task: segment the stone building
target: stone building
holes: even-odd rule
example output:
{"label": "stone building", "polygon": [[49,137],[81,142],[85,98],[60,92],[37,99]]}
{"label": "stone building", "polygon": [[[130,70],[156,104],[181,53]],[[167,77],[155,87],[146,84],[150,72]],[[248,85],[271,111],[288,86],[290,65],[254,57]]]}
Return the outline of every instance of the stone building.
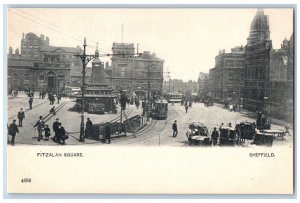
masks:
{"label": "stone building", "polygon": [[288,43],[288,52],[287,50],[288,58],[287,73],[287,77],[288,81],[293,81],[294,79],[294,39],[293,34],[292,34]]}
{"label": "stone building", "polygon": [[242,45],[238,47],[232,48],[230,53],[227,53],[223,50],[219,51],[219,55],[216,56],[215,61],[215,67],[211,70],[209,75],[212,83],[212,93],[213,97],[216,102],[221,102],[228,99],[233,101],[236,103],[240,102],[240,98],[242,98],[244,85],[243,81],[244,69],[245,58],[244,53],[245,55],[245,49]]}
{"label": "stone building", "polygon": [[245,67],[245,76],[244,99],[244,108],[254,111],[263,111],[269,115],[280,119],[291,120],[293,105],[287,101],[292,98],[293,88],[293,82],[288,80],[288,64],[294,62],[289,62],[293,58],[289,58],[288,53],[292,44],[285,39],[280,49],[276,50],[272,49],[272,42],[270,38],[269,23],[268,16],[264,15],[263,9],[258,9],[258,10],[251,24],[249,38],[248,36],[245,57],[246,62]]}
{"label": "stone building", "polygon": [[198,93],[204,92],[205,88],[204,84],[205,80],[209,75],[210,74],[206,73],[200,72],[198,78]]}
{"label": "stone building", "polygon": [[229,98],[240,98],[244,108],[253,111],[263,111],[270,116],[291,121],[293,116],[294,65],[294,43],[293,34],[290,38],[290,40],[284,39],[280,49],[273,49],[270,37],[269,23],[269,19],[262,9],[258,9],[257,13],[251,23],[249,35],[247,39],[247,45],[245,47],[237,47],[233,49],[227,54],[222,50],[216,58],[216,64],[214,68],[210,69],[208,79],[204,82],[205,92],[211,92],[215,100],[220,102],[224,99]]}
{"label": "stone building", "polygon": [[148,91],[148,80],[150,84],[150,95],[154,94],[155,92],[160,93],[162,92],[163,80],[163,65],[164,61],[156,56],[156,55],[145,50],[142,55],[135,57],[134,54],[134,44],[122,43],[113,43],[112,52],[113,50],[113,55],[111,59],[111,67],[106,67],[106,73],[109,74],[111,73],[111,78],[107,76],[106,78],[110,83],[113,90],[116,93],[120,92],[120,90],[126,90],[129,96],[133,95],[135,91],[141,91],[139,90]]}
{"label": "stone building", "polygon": [[57,47],[49,45],[49,38],[41,34],[39,38],[35,33],[27,33],[26,36],[23,32],[21,43],[21,53],[17,48],[14,54],[12,47],[9,48],[8,59],[8,87],[12,89],[18,89],[20,90],[28,88],[29,89],[51,91],[63,91],[66,85],[77,84],[77,80],[81,81],[81,77],[75,78],[73,76],[76,71],[81,73],[82,66],[80,59],[75,58],[75,53],[80,53],[83,51],[78,47]]}
{"label": "stone building", "polygon": [[184,80],[178,79],[171,79],[167,82],[166,80],[163,84],[164,93],[171,92],[180,92],[184,94],[184,95],[192,93],[197,93],[198,91],[199,83],[195,81],[190,80],[187,82],[182,81]]}
{"label": "stone building", "polygon": [[[50,64],[55,62],[56,58],[59,60],[69,64],[70,68],[70,73],[69,73],[67,78],[66,79],[66,83],[71,86],[81,86],[82,78],[82,63],[80,58],[75,57],[76,53],[81,54],[82,52],[81,48],[79,46],[75,47],[65,47],[47,46],[43,46],[40,50],[40,54],[45,59],[43,60],[49,64]],[[91,68],[87,67],[86,70],[86,80],[91,74]]]}

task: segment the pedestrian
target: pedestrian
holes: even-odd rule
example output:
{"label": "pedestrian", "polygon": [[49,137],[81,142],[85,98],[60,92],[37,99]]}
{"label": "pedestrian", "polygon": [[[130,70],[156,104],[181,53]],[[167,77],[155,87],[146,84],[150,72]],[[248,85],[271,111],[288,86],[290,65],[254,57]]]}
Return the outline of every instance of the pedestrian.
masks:
{"label": "pedestrian", "polygon": [[8,129],[8,134],[12,136],[11,143],[11,145],[14,145],[15,143],[15,139],[16,133],[19,133],[18,126],[16,124],[16,119],[13,119],[13,123],[11,123]]}
{"label": "pedestrian", "polygon": [[176,137],[178,133],[177,124],[177,122],[176,119],[172,125],[173,133],[173,137]]}
{"label": "pedestrian", "polygon": [[50,101],[50,105],[53,105],[54,103],[54,99],[55,101],[54,97],[53,93],[52,95],[51,93]]}
{"label": "pedestrian", "polygon": [[49,113],[50,111],[50,114],[56,115],[55,106],[54,106],[50,109]]}
{"label": "pedestrian", "polygon": [[42,96],[42,92],[39,92],[39,98],[40,100]]}
{"label": "pedestrian", "polygon": [[109,123],[107,122],[106,121],[105,128],[105,137],[104,142],[105,144],[107,139],[108,140],[108,144],[112,143],[111,142],[111,127]]}
{"label": "pedestrian", "polygon": [[66,135],[66,132],[64,128],[61,123],[58,123],[58,131],[59,143],[62,143],[60,141],[64,142],[61,144],[65,144],[65,140],[68,139],[68,135]]}
{"label": "pedestrian", "polygon": [[188,111],[188,105],[185,105],[186,114]]}
{"label": "pedestrian", "polygon": [[93,136],[93,129],[92,131],[93,124],[91,120],[89,119],[91,118],[87,118],[86,125],[85,133],[85,137],[89,137]]}
{"label": "pedestrian", "polygon": [[22,127],[22,123],[24,118],[25,118],[25,114],[22,108],[21,108],[19,112],[18,113],[19,127]]}
{"label": "pedestrian", "polygon": [[61,98],[61,97],[58,93],[57,98],[57,104],[59,104],[59,102]]}
{"label": "pedestrian", "polygon": [[224,123],[221,123],[221,127],[220,125],[219,130],[221,130],[222,126],[223,128]]}
{"label": "pedestrian", "polygon": [[211,135],[212,141],[213,141],[213,145],[217,144],[219,136],[219,132],[215,129],[217,128],[215,126],[214,129]]}
{"label": "pedestrian", "polygon": [[232,127],[231,121],[230,123],[229,121],[228,127]]}
{"label": "pedestrian", "polygon": [[52,127],[55,134],[55,136],[53,138],[54,142],[60,142],[58,134],[59,124],[59,118],[56,118],[56,121],[54,122]]}
{"label": "pedestrian", "polygon": [[290,130],[289,132],[290,127],[288,123],[285,127],[285,134],[288,134],[290,137]]}
{"label": "pedestrian", "polygon": [[44,127],[46,141],[48,141],[50,136],[51,136],[50,129],[48,125],[45,125],[45,129]]}
{"label": "pedestrian", "polygon": [[257,112],[257,116],[256,123],[258,129],[261,130],[262,130],[263,126],[262,128],[263,124],[262,123],[262,118],[263,116],[261,112],[259,112],[261,111]]}
{"label": "pedestrian", "polygon": [[31,110],[32,108],[33,98],[31,96],[29,100],[29,106]]}
{"label": "pedestrian", "polygon": [[138,110],[139,108],[140,103],[138,99],[136,97],[135,102],[135,104],[137,108]]}
{"label": "pedestrian", "polygon": [[44,117],[40,116],[39,119],[33,127],[37,130],[38,130],[38,141],[43,138],[42,132],[44,129],[44,121],[41,119]]}

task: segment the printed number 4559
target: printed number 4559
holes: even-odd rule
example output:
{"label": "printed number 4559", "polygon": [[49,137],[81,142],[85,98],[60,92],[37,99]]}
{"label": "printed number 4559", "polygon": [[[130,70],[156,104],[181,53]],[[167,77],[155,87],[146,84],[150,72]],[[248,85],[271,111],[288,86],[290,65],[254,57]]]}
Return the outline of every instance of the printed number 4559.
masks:
{"label": "printed number 4559", "polygon": [[30,183],[31,182],[31,178],[22,178],[21,181],[23,183]]}

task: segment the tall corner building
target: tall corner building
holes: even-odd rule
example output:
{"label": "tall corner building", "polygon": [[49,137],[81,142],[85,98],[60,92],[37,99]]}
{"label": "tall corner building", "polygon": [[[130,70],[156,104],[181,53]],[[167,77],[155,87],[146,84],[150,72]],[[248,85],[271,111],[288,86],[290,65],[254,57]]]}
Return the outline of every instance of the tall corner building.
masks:
{"label": "tall corner building", "polygon": [[245,77],[243,103],[244,108],[253,111],[262,111],[273,117],[288,120],[292,120],[293,116],[293,73],[294,69],[293,56],[293,37],[291,37],[290,41],[284,39],[280,49],[273,49],[272,42],[270,38],[269,19],[262,9],[259,8],[251,24],[249,37],[247,39],[247,43],[245,51]]}
{"label": "tall corner building", "polygon": [[268,16],[265,15],[262,9],[259,9],[256,14],[251,24],[249,37],[247,39],[247,43],[245,53],[245,80],[243,104],[246,109],[254,111],[257,110],[263,110],[264,101],[265,93],[265,81],[269,81],[270,63],[270,55],[272,47],[272,42],[270,39],[269,21]]}

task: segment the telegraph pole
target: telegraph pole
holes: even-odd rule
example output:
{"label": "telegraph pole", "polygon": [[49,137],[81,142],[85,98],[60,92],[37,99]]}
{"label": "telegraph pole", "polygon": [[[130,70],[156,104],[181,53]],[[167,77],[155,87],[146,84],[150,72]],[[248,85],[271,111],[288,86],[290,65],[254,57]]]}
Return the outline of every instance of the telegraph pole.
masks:
{"label": "telegraph pole", "polygon": [[84,142],[85,141],[84,136],[84,118],[85,100],[84,96],[85,94],[85,82],[86,66],[91,59],[95,58],[95,55],[86,55],[86,38],[84,38],[84,42],[83,47],[84,47],[83,54],[81,55],[77,53],[75,56],[80,58],[82,61],[83,68],[82,71],[82,92],[81,109],[81,118],[80,131],[80,135],[79,140],[80,142]]}

